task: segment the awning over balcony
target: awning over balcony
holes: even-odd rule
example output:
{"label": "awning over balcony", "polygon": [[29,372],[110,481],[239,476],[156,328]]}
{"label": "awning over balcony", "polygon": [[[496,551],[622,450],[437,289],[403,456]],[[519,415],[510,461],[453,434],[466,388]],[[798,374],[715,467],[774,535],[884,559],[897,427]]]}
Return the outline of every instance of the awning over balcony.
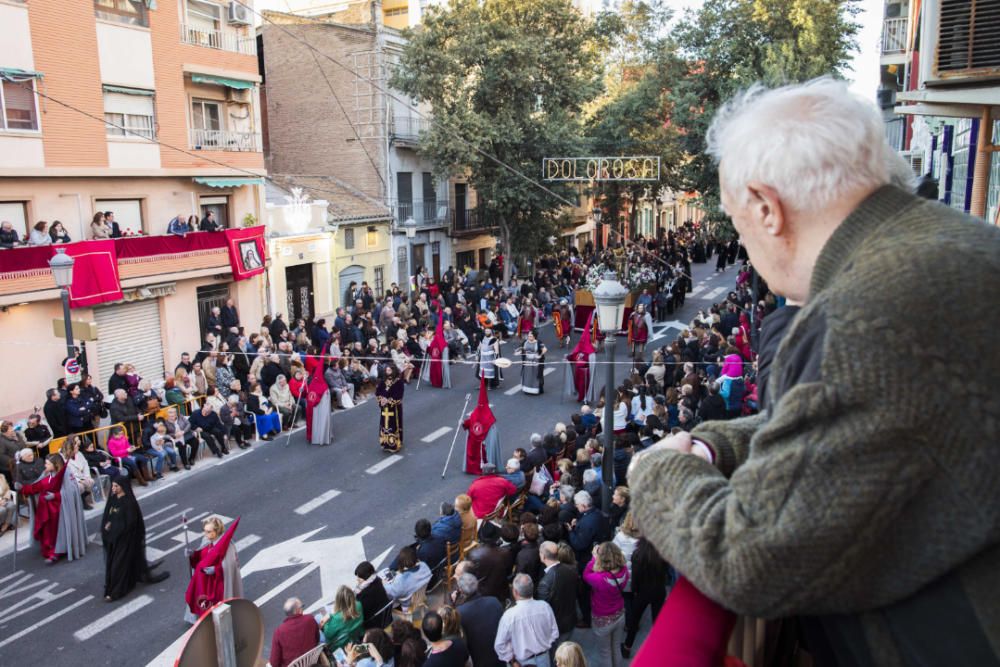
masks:
{"label": "awning over balcony", "polygon": [[253,89],[256,84],[251,81],[219,76],[196,73],[192,75],[192,82],[226,86],[235,89]]}
{"label": "awning over balcony", "polygon": [[224,188],[237,187],[251,185],[264,185],[264,178],[240,177],[195,177],[193,182],[215,188]]}
{"label": "awning over balcony", "polygon": [[14,82],[27,80],[35,78],[43,78],[43,74],[39,72],[35,71],[13,68],[0,67],[0,79],[5,79]]}
{"label": "awning over balcony", "polygon": [[119,86],[105,84],[102,89],[106,92],[118,93],[122,94],[140,96],[146,96],[153,97],[156,91],[151,90],[134,88]]}

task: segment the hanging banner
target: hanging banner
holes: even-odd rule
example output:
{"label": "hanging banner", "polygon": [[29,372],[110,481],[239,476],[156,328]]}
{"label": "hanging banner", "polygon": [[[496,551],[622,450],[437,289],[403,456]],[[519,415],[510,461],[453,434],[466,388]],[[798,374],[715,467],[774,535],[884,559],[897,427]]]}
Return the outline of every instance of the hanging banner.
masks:
{"label": "hanging banner", "polygon": [[266,258],[263,239],[264,229],[263,225],[255,227],[223,230],[226,236],[233,279],[237,281],[247,279],[264,272]]}
{"label": "hanging banner", "polygon": [[74,258],[72,282],[69,288],[71,308],[87,307],[107,302],[123,299],[118,270],[116,248],[114,240],[91,240],[58,246],[64,248],[66,253]]}
{"label": "hanging banner", "polygon": [[579,157],[543,158],[543,180],[550,181],[586,182],[597,181],[658,181],[660,177],[660,158],[656,156],[627,156],[615,157]]}

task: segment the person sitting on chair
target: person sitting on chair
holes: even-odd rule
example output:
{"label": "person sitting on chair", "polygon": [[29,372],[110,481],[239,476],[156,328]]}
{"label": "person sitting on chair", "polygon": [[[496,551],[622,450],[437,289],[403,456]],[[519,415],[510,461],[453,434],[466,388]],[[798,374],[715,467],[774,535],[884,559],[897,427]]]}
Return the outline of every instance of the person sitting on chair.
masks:
{"label": "person sitting on chair", "polygon": [[386,593],[398,603],[404,612],[409,612],[413,594],[428,584],[432,575],[430,568],[422,561],[418,560],[416,548],[409,546],[404,546],[396,557],[396,572],[387,571],[383,577]]}

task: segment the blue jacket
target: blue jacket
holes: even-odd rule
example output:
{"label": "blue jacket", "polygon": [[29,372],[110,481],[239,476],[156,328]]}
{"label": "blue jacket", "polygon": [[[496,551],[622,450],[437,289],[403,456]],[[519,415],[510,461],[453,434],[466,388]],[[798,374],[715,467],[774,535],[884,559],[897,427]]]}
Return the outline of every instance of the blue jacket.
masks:
{"label": "blue jacket", "polygon": [[444,541],[454,543],[459,541],[461,535],[462,521],[461,517],[456,511],[453,514],[439,517],[432,526],[432,536]]}
{"label": "blue jacket", "polygon": [[576,526],[569,534],[569,541],[577,557],[577,561],[581,569],[591,558],[593,545],[610,539],[610,528],[608,520],[597,508],[591,508],[578,518]]}

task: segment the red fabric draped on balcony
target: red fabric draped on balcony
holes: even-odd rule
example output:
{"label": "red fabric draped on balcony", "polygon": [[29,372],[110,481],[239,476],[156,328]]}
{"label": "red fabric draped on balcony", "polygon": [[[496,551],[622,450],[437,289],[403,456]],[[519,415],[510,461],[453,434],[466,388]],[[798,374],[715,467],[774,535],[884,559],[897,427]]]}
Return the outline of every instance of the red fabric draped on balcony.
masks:
{"label": "red fabric draped on balcony", "polygon": [[14,280],[44,275],[50,272],[48,262],[59,246],[76,259],[71,302],[72,307],[88,306],[122,298],[117,267],[121,264],[129,264],[160,256],[190,256],[224,251],[228,253],[234,280],[246,279],[265,271],[266,253],[263,239],[264,227],[259,226],[251,228],[228,229],[218,233],[192,232],[182,237],[174,235],[134,237],[97,241],[83,241],[56,246],[22,247],[0,251],[0,280]]}

